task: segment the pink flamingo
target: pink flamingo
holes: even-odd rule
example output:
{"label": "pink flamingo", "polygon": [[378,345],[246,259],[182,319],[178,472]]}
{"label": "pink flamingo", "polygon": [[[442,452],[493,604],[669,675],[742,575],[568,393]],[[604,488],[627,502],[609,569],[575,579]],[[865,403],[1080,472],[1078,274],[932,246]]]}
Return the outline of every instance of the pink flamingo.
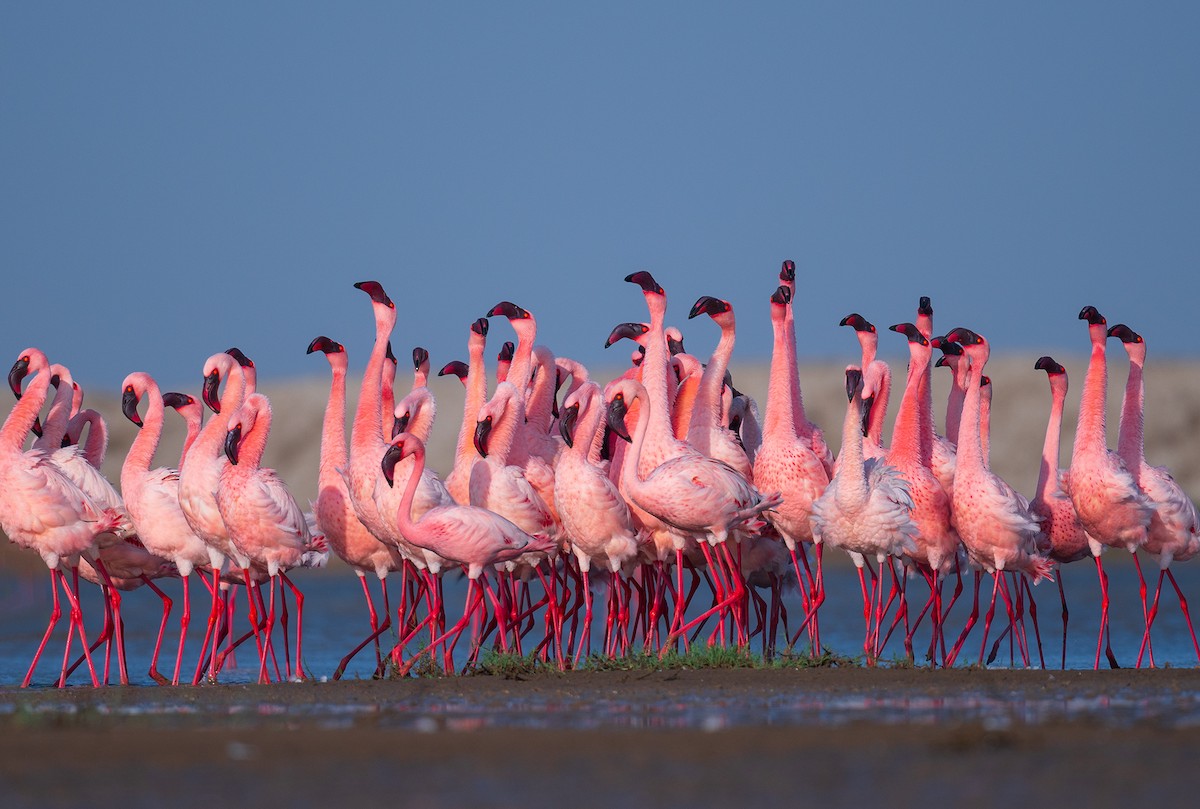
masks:
{"label": "pink flamingo", "polygon": [[[242,570],[247,589],[251,622],[257,627],[254,592],[248,571],[250,560],[237,555],[217,504],[216,495],[222,470],[228,463],[222,451],[230,416],[241,405],[246,389],[245,371],[236,359],[226,352],[209,356],[204,365],[202,399],[214,414],[203,427],[181,462],[179,478],[179,502],[185,518],[192,530],[207,546],[213,579],[211,588],[212,602],[202,650],[212,641],[209,675],[214,681],[217,675],[217,631],[226,612],[222,594],[229,591],[222,588],[221,575],[227,558],[233,559],[237,568]],[[203,652],[193,681],[198,683],[203,670]]]}
{"label": "pink flamingo", "polygon": [[[914,538],[917,550],[908,556],[927,579],[931,589],[930,599],[921,614],[931,609],[934,640],[930,648],[935,650],[942,631],[941,620],[940,588],[942,579],[957,568],[961,544],[951,520],[951,501],[932,469],[934,438],[932,420],[926,417],[926,382],[930,368],[931,346],[916,324],[902,323],[889,328],[907,337],[910,354],[907,378],[886,460],[908,483],[908,490],[913,503],[911,516],[917,528]],[[906,653],[912,656],[912,637],[920,620],[919,616],[905,636]]]}
{"label": "pink flamingo", "polygon": [[[954,495],[952,504],[954,524],[972,562],[993,574],[995,581],[989,609],[986,616],[980,658],[982,662],[998,592],[1003,596],[1010,624],[1016,626],[1016,618],[1003,576],[1004,571],[1022,572],[1037,582],[1044,578],[1052,580],[1050,560],[1039,552],[1040,526],[1014,489],[988,469],[982,445],[980,418],[983,370],[990,354],[989,344],[981,335],[964,328],[957,328],[946,335],[946,339],[960,344],[970,364],[967,393],[963,409],[963,420],[957,450]],[[951,666],[977,615],[980,578],[978,572],[975,579],[975,607],[967,624],[945,662]]]}
{"label": "pink flamingo", "polygon": [[[312,505],[318,528],[335,554],[353,569],[360,581],[368,607],[371,633],[365,640],[341,661],[333,677],[338,680],[354,655],[372,641],[376,643],[376,665],[383,663],[377,637],[390,627],[390,605],[387,588],[387,576],[402,568],[403,560],[394,548],[378,541],[356,516],[342,472],[348,466],[348,454],[345,435],[347,355],[343,345],[324,336],[318,336],[308,346],[307,353],[322,351],[331,368],[331,386],[322,425],[317,500]],[[385,607],[383,624],[379,622],[366,577],[368,573],[374,573],[380,583]]]}
{"label": "pink flamingo", "polygon": [[702,375],[688,427],[688,442],[703,454],[730,465],[750,483],[754,483],[752,466],[746,452],[722,421],[722,393],[726,387],[726,375],[736,336],[736,321],[733,309],[729,302],[709,296],[701,296],[693,306],[689,314],[689,319],[705,313],[720,327],[721,336]]}
{"label": "pink flamingo", "polygon": [[1101,589],[1101,615],[1095,667],[1099,667],[1101,646],[1105,647],[1110,664],[1117,667],[1110,644],[1106,645],[1109,604],[1107,576],[1103,571],[1101,553],[1105,546],[1123,548],[1133,555],[1145,611],[1145,585],[1136,551],[1146,543],[1153,507],[1139,488],[1120,456],[1107,448],[1106,428],[1107,368],[1105,350],[1107,331],[1105,318],[1092,306],[1085,306],[1078,317],[1088,322],[1091,353],[1083,390],[1071,461],[1069,492],[1082,526],[1089,538],[1089,546],[1095,560]]}
{"label": "pink flamingo", "polygon": [[[932,394],[932,364],[927,364],[922,380],[921,395],[921,430],[932,435],[932,447],[930,465],[933,473],[945,491],[949,500],[953,499],[953,481],[956,453],[954,443],[946,437],[937,434],[934,421]],[[917,331],[930,343],[931,348],[939,347],[932,342],[935,338],[933,331],[933,310],[930,298],[923,295],[919,300],[916,324]]]}
{"label": "pink flamingo", "polygon": [[435,639],[404,666],[401,672],[406,674],[420,654],[439,647],[450,640],[448,655],[458,637],[483,603],[483,589],[491,589],[486,580],[480,585],[485,568],[514,560],[527,553],[549,553],[554,547],[553,540],[529,536],[503,517],[485,509],[451,503],[437,506],[426,511],[418,518],[414,517],[414,500],[420,478],[425,468],[425,447],[419,439],[406,433],[400,433],[390,443],[381,460],[382,474],[389,485],[394,484],[396,465],[406,457],[413,457],[414,467],[408,478],[395,519],[400,531],[412,542],[438,556],[466,567],[469,584],[463,616],[453,627]]}
{"label": "pink flamingo", "polygon": [[1080,523],[1073,504],[1064,487],[1065,470],[1061,470],[1058,465],[1062,418],[1068,383],[1066,368],[1048,356],[1042,356],[1035,364],[1035,370],[1046,371],[1051,391],[1051,408],[1042,452],[1036,495],[1030,503],[1030,510],[1039,521],[1044,535],[1049,544],[1049,556],[1059,567],[1057,577],[1062,607],[1063,633],[1061,666],[1065,669],[1069,612],[1063,587],[1063,575],[1061,566],[1090,556],[1089,538]]}
{"label": "pink flamingo", "polygon": [[[265,395],[251,393],[230,417],[224,449],[230,464],[222,470],[216,500],[232,543],[241,556],[265,565],[272,581],[270,606],[263,635],[269,639],[275,614],[275,594],[280,581],[293,591],[297,606],[295,677],[305,679],[302,662],[303,595],[285,573],[296,566],[322,567],[328,555],[328,546],[322,536],[312,536],[303,512],[275,471],[260,466],[271,424],[271,408]],[[267,680],[266,643],[261,648],[259,676],[260,682]]]}
{"label": "pink flamingo", "polygon": [[585,601],[584,632],[575,653],[575,666],[579,664],[581,654],[590,649],[590,631],[592,620],[592,598],[588,574],[593,560],[607,568],[612,576],[608,622],[610,636],[614,618],[614,596],[620,591],[618,576],[622,569],[635,561],[638,553],[638,532],[627,504],[601,467],[600,452],[603,434],[599,428],[604,407],[601,390],[595,382],[586,382],[564,400],[560,430],[568,449],[561,455],[556,470],[555,496],[564,531],[582,575]]}
{"label": "pink flamingo", "polygon": [[[50,570],[53,598],[51,618],[21,687],[29,686],[41,654],[61,614],[57,587],[61,585],[70,607],[70,622],[59,685],[65,684],[72,635],[77,631],[83,644],[93,685],[98,685],[86,638],[78,594],[78,559],[91,549],[98,535],[116,530],[122,519],[116,513],[102,511],[59,470],[40,449],[23,450],[24,442],[47,396],[51,374],[46,356],[35,347],[20,352],[9,375],[10,384],[16,393],[20,391],[20,379],[29,374],[35,374],[27,390],[0,428],[0,526],[9,539],[20,546],[37,551]],[[69,584],[61,569],[63,561],[72,571],[72,580]]]}
{"label": "pink flamingo", "polygon": [[[128,375],[122,385],[122,413],[140,429],[127,454],[121,470],[121,484],[130,517],[140,540],[150,552],[172,562],[183,582],[183,606],[177,655],[171,683],[178,686],[187,631],[190,621],[190,578],[194,569],[209,563],[208,547],[191,529],[181,509],[179,501],[179,471],[168,467],[149,468],[161,437],[165,405],[158,386],[149,374],[137,372]],[[144,420],[139,416],[137,408],[143,397],[147,399],[147,412]],[[156,672],[157,649],[151,664],[152,677]]]}
{"label": "pink flamingo", "polygon": [[[806,605],[805,623],[812,622],[823,599],[821,584],[821,544],[815,544],[816,574],[803,575],[796,554],[797,548],[803,553],[804,544],[814,544],[811,521],[812,505],[829,484],[829,475],[821,458],[814,452],[812,440],[804,440],[796,431],[796,393],[791,381],[795,371],[788,345],[795,338],[788,328],[787,312],[791,307],[791,294],[787,286],[781,285],[771,297],[771,320],[774,337],[765,420],[761,445],[756,456],[754,466],[755,481],[766,490],[781,492],[782,502],[766,515],[787,546]],[[819,640],[814,629],[812,636],[814,652],[819,652]]]}
{"label": "pink flamingo", "polygon": [[875,326],[857,313],[852,313],[841,320],[839,325],[853,327],[862,351],[861,367],[863,378],[863,392],[865,413],[864,422],[864,458],[885,458],[886,450],[882,441],[883,428],[890,397],[891,381],[891,371],[887,363],[876,359],[878,336]]}
{"label": "pink flamingo", "polygon": [[793,406],[793,417],[796,435],[802,440],[810,442],[812,450],[822,462],[828,478],[832,476],[834,458],[831,450],[825,441],[823,433],[817,425],[808,420],[804,407],[798,372],[794,318],[795,314],[794,306],[790,304],[797,299],[796,268],[794,260],[783,260],[779,277],[780,285],[786,287],[789,293],[789,304],[785,312],[784,332],[786,336],[785,346],[788,356],[788,380]]}
{"label": "pink flamingo", "polygon": [[1142,550],[1158,560],[1160,573],[1137,662],[1140,667],[1144,651],[1150,652],[1150,666],[1154,665],[1152,648],[1150,644],[1150,629],[1156,614],[1164,577],[1169,578],[1175,590],[1199,660],[1200,649],[1190,617],[1187,602],[1170,569],[1172,561],[1187,561],[1200,551],[1200,520],[1195,506],[1166,468],[1153,466],[1147,463],[1144,452],[1144,367],[1146,348],[1143,338],[1123,323],[1108,330],[1108,336],[1120,338],[1130,361],[1129,375],[1123,401],[1118,440],[1118,452],[1138,487],[1154,508],[1147,531],[1147,538]]}
{"label": "pink flamingo", "polygon": [[180,457],[180,467],[198,436],[201,429],[203,412],[201,403],[193,397],[187,394],[173,391],[162,394],[164,406],[172,408],[184,419],[186,431]]}
{"label": "pink flamingo", "polygon": [[[811,518],[814,542],[827,542],[848,552],[857,569],[864,602],[864,618],[866,625],[864,648],[868,661],[874,661],[880,651],[877,647],[880,623],[882,619],[882,567],[889,556],[915,553],[914,539],[918,530],[910,515],[913,504],[907,485],[895,469],[881,460],[864,458],[862,371],[852,367],[846,370],[847,412],[843,426],[843,439],[833,479],[813,505]],[[868,595],[863,569],[867,555],[875,555],[880,567],[880,572]],[[871,615],[872,605],[876,605],[874,630]],[[895,580],[895,571],[889,561],[888,566]]]}

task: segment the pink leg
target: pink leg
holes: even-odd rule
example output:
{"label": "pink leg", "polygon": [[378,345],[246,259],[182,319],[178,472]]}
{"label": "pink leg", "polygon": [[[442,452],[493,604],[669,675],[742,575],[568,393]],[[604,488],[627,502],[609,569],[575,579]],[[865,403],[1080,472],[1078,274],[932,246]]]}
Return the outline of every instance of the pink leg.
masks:
{"label": "pink leg", "polygon": [[1166,574],[1176,592],[1180,605],[1192,639],[1198,662],[1200,662],[1200,643],[1197,643],[1197,638],[1190,617],[1187,601],[1182,592],[1169,568],[1166,568]]}
{"label": "pink leg", "polygon": [[[79,598],[78,575],[78,567],[72,567],[72,585],[68,585],[65,574],[61,576],[61,583],[70,605],[70,616],[72,628],[77,629],[84,651],[84,656],[87,661],[94,688],[100,685],[92,662],[82,618],[82,612]],[[59,687],[64,687],[66,680],[66,666],[69,656],[71,633],[69,628],[63,664],[63,670],[59,682]]]}
{"label": "pink leg", "polygon": [[[944,658],[943,666],[948,668],[953,666],[962,647],[971,630],[977,621],[979,613],[979,594],[982,578],[982,571],[976,569],[975,576],[972,610],[963,629],[948,655]],[[957,592],[952,598],[951,604],[943,615],[943,620],[949,613],[957,596]]]}
{"label": "pink leg", "polygon": [[[160,651],[173,603],[171,599],[147,577],[143,575],[143,581],[159,597],[163,604],[163,612],[148,675],[162,686],[168,684],[166,677],[158,672],[156,664]],[[187,612],[187,578],[184,577],[184,611]],[[173,684],[178,685],[179,665],[181,661],[181,655],[177,659],[175,674],[175,680]]]}
{"label": "pink leg", "polygon": [[1002,571],[998,570],[994,572],[994,585],[989,608],[985,617],[983,638],[982,639],[979,659],[979,663],[982,665],[984,661],[984,654],[986,650],[986,641],[990,631],[990,627],[994,616],[996,600],[1003,575]]}
{"label": "pink leg", "polygon": [[1139,557],[1136,552],[1132,554],[1134,560],[1135,568],[1139,581],[1139,592],[1142,605],[1145,625],[1144,638],[1146,641],[1146,648],[1149,659],[1149,666],[1155,667],[1152,645],[1149,636],[1150,621],[1147,600],[1147,586],[1141,568]]}
{"label": "pink leg", "polygon": [[53,603],[49,623],[35,654],[26,676],[21,684],[22,688],[29,687],[39,659],[57,623],[61,617],[61,610],[58,592],[58,578],[60,574],[57,569],[50,569]]}
{"label": "pink leg", "polygon": [[223,605],[220,592],[220,569],[214,569],[211,589],[212,601],[200,657],[193,680],[193,684],[199,684],[203,675],[204,654],[202,650],[212,642],[211,657],[209,664],[209,676],[214,682],[218,671],[216,665],[217,661],[218,643],[217,637],[218,625],[223,613]]}
{"label": "pink leg", "polygon": [[1067,645],[1067,636],[1069,613],[1063,582],[1063,571],[1061,565],[1058,570],[1057,581],[1060,595],[1062,610],[1063,634],[1062,644],[1061,665],[1062,669],[1065,670],[1065,665]]}

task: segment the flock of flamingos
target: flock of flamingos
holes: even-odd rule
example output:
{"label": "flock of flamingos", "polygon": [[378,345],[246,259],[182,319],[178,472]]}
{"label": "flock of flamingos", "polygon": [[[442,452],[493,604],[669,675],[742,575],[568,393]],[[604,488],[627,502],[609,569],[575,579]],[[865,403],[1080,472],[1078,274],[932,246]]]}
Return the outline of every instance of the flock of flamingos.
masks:
{"label": "flock of flamingos", "polygon": [[[735,339],[735,313],[725,300],[701,296],[688,316],[708,315],[721,333],[707,364],[685,352],[678,329],[666,327],[667,295],[647,271],[626,277],[644,294],[649,321],[618,324],[607,343],[629,338],[637,344],[629,370],[603,387],[579,364],[536,344],[536,319],[522,307],[502,301],[469,326],[468,361],[444,366],[465,384],[466,400],[453,467],[443,479],[425,465],[425,449],[435,413],[426,352],[415,350],[413,387],[397,401],[390,338],[397,310],[379,282],[354,285],[369,297],[376,329],[347,448],[345,438],[347,353],[341,344],[321,335],[307,349],[327,358],[333,374],[321,439],[318,499],[306,513],[274,471],[260,466],[271,423],[271,403],[255,389],[255,365],[236,349],[209,357],[203,367],[202,404],[187,394],[162,392],[148,373],[130,373],[122,383],[122,411],[140,430],[122,465],[119,493],[98,471],[107,446],[106,429],[66,370],[33,347],[21,352],[8,377],[18,401],[0,429],[0,526],[12,541],[41,555],[51,572],[53,612],[22,686],[29,685],[66,602],[69,622],[58,685],[84,663],[94,686],[107,681],[114,646],[122,682],[127,682],[119,592],[145,584],[163,597],[164,610],[150,672],[161,683],[216,681],[234,646],[254,639],[259,680],[303,678],[303,595],[290,577],[295,569],[323,565],[331,549],[359,575],[370,614],[370,634],[346,655],[334,676],[339,677],[352,656],[373,645],[378,674],[407,673],[417,664],[455,671],[455,644],[466,635],[468,667],[485,647],[538,656],[567,669],[592,656],[683,650],[695,644],[797,648],[821,655],[822,551],[829,544],[851,556],[862,588],[865,659],[876,661],[894,632],[911,659],[920,625],[928,629],[927,661],[952,667],[979,616],[982,576],[993,577],[980,647],[982,662],[999,598],[1007,618],[1006,634],[1029,666],[1026,603],[1044,664],[1030,584],[1054,578],[1055,567],[1091,556],[1103,594],[1095,661],[1118,665],[1107,638],[1108,594],[1101,553],[1108,546],[1155,558],[1161,570],[1152,600],[1141,583],[1145,628],[1136,661],[1153,663],[1151,632],[1165,578],[1172,583],[1185,617],[1188,605],[1169,567],[1200,551],[1196,508],[1166,470],[1148,465],[1143,455],[1144,340],[1125,324],[1111,327],[1091,305],[1081,311],[1092,345],[1069,470],[1056,466],[1068,374],[1049,356],[1035,364],[1048,375],[1051,403],[1037,491],[1029,502],[988,469],[989,342],[965,327],[934,336],[929,298],[921,298],[914,322],[889,327],[907,340],[910,357],[890,444],[882,436],[892,373],[876,356],[878,330],[858,313],[845,317],[861,344],[861,362],[845,371],[847,407],[836,461],[821,430],[806,418],[797,371],[793,314],[795,264],[785,260],[769,304],[774,346],[763,420],[754,401],[735,389],[727,368]],[[1106,340],[1120,339],[1130,359],[1117,451],[1106,446]],[[183,671],[193,572],[212,595],[206,630],[194,670]],[[178,576],[184,604],[172,676],[156,669],[172,603],[154,580]],[[189,432],[178,468],[151,466],[168,408],[184,417]],[[935,347],[954,376],[942,436],[935,432],[930,377]],[[492,316],[505,316],[518,338],[501,352],[490,395],[484,347]],[[79,575],[104,588],[104,627],[90,643],[82,617]],[[469,579],[464,610],[449,627],[442,592],[442,574],[459,571]],[[968,573],[974,573],[973,608],[957,636],[943,625]],[[593,584],[606,582],[603,638],[592,639]],[[804,612],[789,619],[781,593],[797,587]],[[287,593],[296,608],[294,662],[289,644]],[[382,586],[383,613],[377,612],[368,582],[373,574]],[[910,610],[906,591],[919,578],[928,587]],[[238,598],[244,602],[250,627],[239,631],[234,619]],[[387,589],[394,573],[402,582],[395,611]],[[99,675],[92,654],[103,642],[107,652]],[[76,634],[83,652],[72,662]]]}

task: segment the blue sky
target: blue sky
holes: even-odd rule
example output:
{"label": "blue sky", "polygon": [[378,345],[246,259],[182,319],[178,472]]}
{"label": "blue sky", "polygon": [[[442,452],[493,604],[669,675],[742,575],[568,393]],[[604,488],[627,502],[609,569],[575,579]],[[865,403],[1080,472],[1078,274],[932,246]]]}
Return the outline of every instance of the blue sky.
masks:
{"label": "blue sky", "polygon": [[[685,323],[686,309],[703,293],[731,300],[741,326],[733,366],[770,355],[768,303],[782,258],[796,260],[805,289],[798,303],[801,357],[854,359],[858,343],[837,321],[855,309],[882,326],[912,318],[919,295],[932,295],[940,329],[964,324],[987,335],[998,353],[1083,352],[1087,330],[1075,317],[1085,303],[1145,334],[1153,356],[1197,354],[1190,304],[1200,298],[1200,88],[1199,7],[1186,3],[972,4],[590,4],[194,4],[7,4],[0,14],[0,254],[5,286],[1,355],[38,345],[88,385],[116,388],[129,370],[146,370],[170,385],[198,382],[204,357],[236,343],[255,359],[264,379],[327,373],[304,349],[321,332],[345,343],[360,368],[373,336],[369,304],[352,282],[379,279],[399,305],[396,353],[424,344],[436,365],[464,356],[468,324],[500,299],[513,300],[538,316],[541,343],[590,364],[620,363],[601,349],[611,325],[645,315],[641,297],[622,277],[646,268],[667,288],[673,317],[700,354],[717,340],[712,323]],[[890,357],[906,355],[898,336],[882,346]],[[496,322],[491,344],[512,336]]]}

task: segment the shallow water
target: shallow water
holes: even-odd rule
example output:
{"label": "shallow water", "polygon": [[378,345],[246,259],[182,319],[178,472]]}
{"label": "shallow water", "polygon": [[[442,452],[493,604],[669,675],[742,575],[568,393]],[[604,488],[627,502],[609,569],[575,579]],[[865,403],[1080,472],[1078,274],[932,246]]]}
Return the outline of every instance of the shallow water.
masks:
{"label": "shallow water", "polygon": [[[301,571],[294,579],[306,594],[304,650],[305,667],[317,678],[332,675],[342,655],[368,633],[367,617],[359,581],[351,572],[328,571],[306,576]],[[0,629],[0,685],[20,684],[50,613],[49,577],[0,576],[0,611],[6,617]],[[826,565],[827,600],[821,611],[822,640],[828,650],[853,657],[861,652],[863,624],[859,585],[853,567],[838,563]],[[1099,607],[1099,590],[1093,564],[1084,562],[1068,567],[1065,581],[1070,610],[1066,668],[1091,668],[1095,657]],[[1112,644],[1120,665],[1133,666],[1143,630],[1135,570],[1127,557],[1113,553],[1104,556],[1110,575]],[[122,596],[132,684],[152,684],[146,672],[161,614],[161,602],[146,587]],[[1198,660],[1173,590],[1166,584],[1154,629],[1154,658],[1158,665],[1194,667]],[[1057,668],[1061,661],[1062,621],[1057,586],[1048,582],[1034,588],[1047,667]],[[183,667],[186,678],[194,670],[208,608],[206,592],[194,583],[192,619]],[[66,623],[64,616],[41,661],[34,684],[52,684],[61,662]],[[180,585],[168,580],[159,584],[176,600],[158,669],[169,674],[173,666],[178,623]],[[237,655],[239,666],[222,671],[223,683],[253,682],[257,675],[252,641]],[[953,642],[970,612],[970,579],[947,622],[947,643]],[[99,590],[84,583],[84,607],[89,635],[94,636],[101,624]],[[1200,595],[1200,567],[1180,563],[1174,571],[1185,596]],[[457,614],[465,594],[465,582],[456,576],[448,576],[445,595],[450,617]],[[370,678],[375,665],[373,649],[360,654],[346,671],[347,678]],[[978,661],[983,615],[959,655],[959,665]],[[909,583],[910,610],[918,611],[928,591],[922,580]],[[1020,665],[1019,652],[1010,659],[1009,640],[1005,639],[994,666]],[[793,625],[803,613],[794,591],[786,600]],[[898,632],[883,654],[884,661],[903,654]],[[929,643],[928,621],[917,634],[918,656]],[[1001,606],[987,646],[1006,623]],[[980,612],[986,611],[991,581],[985,578]],[[1031,623],[1028,627],[1033,665],[1039,665]],[[84,685],[89,677],[77,670],[69,682]],[[604,629],[598,619],[592,642],[598,645]],[[1146,569],[1152,594],[1158,572]],[[637,721],[671,721],[669,713]],[[785,710],[804,714],[809,708],[795,705]],[[605,602],[602,587],[596,594],[597,608]],[[244,603],[238,603],[238,616],[244,616]],[[948,600],[953,587],[947,586],[944,597]],[[771,706],[758,706],[770,715]]]}

